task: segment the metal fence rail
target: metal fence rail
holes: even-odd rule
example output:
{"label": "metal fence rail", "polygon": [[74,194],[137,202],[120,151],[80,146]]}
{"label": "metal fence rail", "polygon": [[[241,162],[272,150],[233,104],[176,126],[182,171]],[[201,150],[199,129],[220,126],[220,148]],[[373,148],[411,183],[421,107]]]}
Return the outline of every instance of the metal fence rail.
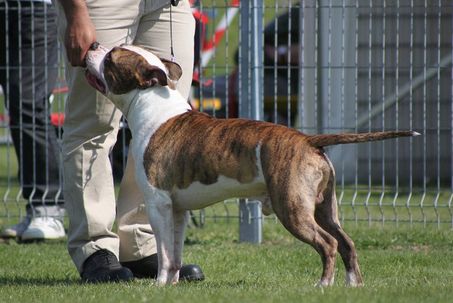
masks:
{"label": "metal fence rail", "polygon": [[[198,54],[193,74],[198,82],[192,89],[192,103],[197,109],[219,117],[242,117],[258,118],[296,128],[307,133],[323,133],[410,129],[420,132],[422,136],[417,138],[330,148],[327,152],[335,165],[337,177],[337,191],[342,221],[365,222],[370,225],[383,224],[425,226],[432,225],[442,228],[453,228],[453,93],[452,59],[453,55],[453,5],[451,1],[401,0],[368,1],[350,0],[260,1],[246,0],[210,0],[206,1],[192,1],[198,24],[196,47]],[[25,203],[17,177],[17,161],[8,126],[8,113],[5,106],[11,100],[5,99],[0,106],[0,226],[15,223],[23,213]],[[241,220],[237,200],[228,200],[224,204],[193,213],[200,223],[221,220]],[[128,134],[125,128],[120,135],[112,157],[115,173],[120,179],[125,158],[123,151],[128,141]],[[63,112],[65,91],[57,88],[53,95],[53,104],[49,109],[53,114]],[[64,81],[60,77],[56,87],[64,87]],[[60,120],[54,115],[57,125]]]}

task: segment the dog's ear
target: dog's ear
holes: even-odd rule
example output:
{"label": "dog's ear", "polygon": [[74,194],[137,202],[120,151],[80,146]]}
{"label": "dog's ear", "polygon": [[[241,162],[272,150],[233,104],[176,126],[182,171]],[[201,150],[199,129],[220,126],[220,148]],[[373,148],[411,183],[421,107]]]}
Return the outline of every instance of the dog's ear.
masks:
{"label": "dog's ear", "polygon": [[162,63],[165,65],[168,71],[168,76],[171,80],[176,81],[177,81],[181,78],[182,74],[182,69],[178,63],[165,59],[163,59],[161,58]]}
{"label": "dog's ear", "polygon": [[168,79],[167,83],[170,88],[175,89],[176,89],[176,85],[178,81],[181,77],[182,75],[182,69],[178,63],[165,59],[160,58],[160,59],[167,69],[168,73]]}
{"label": "dog's ear", "polygon": [[145,89],[156,85],[165,86],[169,84],[169,81],[167,81],[167,76],[163,70],[156,66],[151,65],[146,62],[140,62],[144,64],[136,69],[136,77],[138,81],[137,88],[141,89]]}

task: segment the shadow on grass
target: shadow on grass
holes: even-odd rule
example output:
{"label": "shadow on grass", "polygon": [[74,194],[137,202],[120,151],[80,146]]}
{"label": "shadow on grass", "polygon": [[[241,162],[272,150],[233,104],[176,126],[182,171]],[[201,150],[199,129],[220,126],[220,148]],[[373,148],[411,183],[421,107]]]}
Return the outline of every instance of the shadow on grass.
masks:
{"label": "shadow on grass", "polygon": [[83,285],[80,279],[74,278],[64,278],[42,277],[15,277],[5,276],[1,275],[0,278],[0,286],[66,286]]}
{"label": "shadow on grass", "polygon": [[[101,285],[103,284],[92,284],[84,283],[78,278],[64,278],[42,277],[15,277],[0,275],[0,287],[5,286],[25,286],[29,287],[38,286],[78,286]],[[255,287],[259,284],[265,285],[265,283],[259,283],[253,280],[249,281],[242,279],[235,281],[226,281],[222,280],[218,281],[209,281],[189,282],[181,281],[177,286],[188,287],[198,287],[215,289],[220,288],[230,288],[234,289],[251,288]],[[155,280],[147,279],[136,279],[134,282],[126,282],[139,285],[150,282],[154,284]],[[106,283],[108,285],[119,283]],[[121,284],[126,284],[123,282],[118,282]]]}
{"label": "shadow on grass", "polygon": [[67,243],[67,238],[57,239],[37,240],[33,240],[23,241],[19,239],[15,238],[0,238],[0,245],[12,245],[10,246],[17,245],[22,245],[29,246],[36,245],[39,247],[40,245],[53,246],[59,246],[63,245]]}

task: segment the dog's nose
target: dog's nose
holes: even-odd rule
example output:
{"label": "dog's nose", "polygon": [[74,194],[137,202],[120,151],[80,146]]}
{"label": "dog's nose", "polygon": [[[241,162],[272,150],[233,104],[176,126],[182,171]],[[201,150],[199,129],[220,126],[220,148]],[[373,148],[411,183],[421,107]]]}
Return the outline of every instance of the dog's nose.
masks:
{"label": "dog's nose", "polygon": [[90,49],[91,50],[96,50],[99,46],[100,44],[97,42],[95,42],[91,44]]}

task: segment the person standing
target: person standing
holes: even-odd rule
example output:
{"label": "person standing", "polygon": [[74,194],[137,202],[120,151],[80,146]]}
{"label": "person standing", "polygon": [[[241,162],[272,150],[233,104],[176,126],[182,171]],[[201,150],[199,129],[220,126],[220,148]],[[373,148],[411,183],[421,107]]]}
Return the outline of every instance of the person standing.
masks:
{"label": "person standing", "polygon": [[65,232],[62,221],[64,216],[63,197],[60,184],[61,180],[59,162],[59,147],[56,130],[50,123],[50,109],[49,98],[55,85],[57,75],[58,45],[56,17],[56,12],[49,0],[7,0],[0,3],[0,80],[0,84],[3,88],[5,105],[8,111],[10,123],[9,127],[19,166],[18,178],[20,182],[22,195],[29,202],[26,206],[26,215],[20,223],[3,229],[0,236],[4,238],[17,238],[23,241],[58,239],[65,237]]}
{"label": "person standing", "polygon": [[[157,260],[155,239],[146,215],[143,197],[135,182],[133,158],[129,155],[120,189],[117,203],[115,203],[115,193],[109,154],[116,140],[121,114],[112,103],[88,84],[84,75],[84,59],[87,51],[95,41],[106,47],[111,48],[125,43],[146,46],[160,57],[170,59],[172,45],[176,60],[183,68],[183,75],[178,84],[177,88],[183,96],[188,97],[192,78],[194,41],[194,21],[188,1],[162,0],[94,0],[90,1],[78,0],[58,0],[58,24],[61,38],[65,45],[67,61],[66,75],[69,91],[66,107],[63,141],[63,163],[65,181],[64,190],[66,207],[69,219],[68,242],[68,251],[83,281],[90,283],[117,281],[129,281],[135,277],[155,278],[157,274]],[[184,265],[180,272],[180,278],[191,281],[205,279],[198,265]],[[118,223],[118,233],[112,230],[116,218]]]}

